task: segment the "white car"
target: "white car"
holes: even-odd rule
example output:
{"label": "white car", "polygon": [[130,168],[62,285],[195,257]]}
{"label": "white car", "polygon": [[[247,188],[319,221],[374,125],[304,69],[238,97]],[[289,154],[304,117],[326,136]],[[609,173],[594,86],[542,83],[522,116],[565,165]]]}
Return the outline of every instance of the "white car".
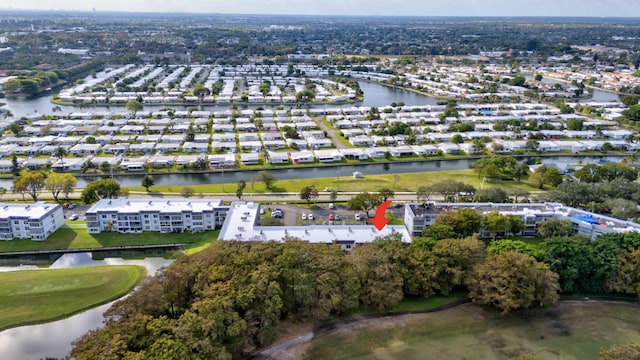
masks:
{"label": "white car", "polygon": [[307,220],[307,215],[304,213],[301,214],[301,219],[303,220]]}
{"label": "white car", "polygon": [[355,214],[355,220],[359,220],[357,221],[361,220],[361,218],[360,214]]}
{"label": "white car", "polygon": [[308,213],[308,220],[314,220],[314,215],[310,213],[309,215]]}

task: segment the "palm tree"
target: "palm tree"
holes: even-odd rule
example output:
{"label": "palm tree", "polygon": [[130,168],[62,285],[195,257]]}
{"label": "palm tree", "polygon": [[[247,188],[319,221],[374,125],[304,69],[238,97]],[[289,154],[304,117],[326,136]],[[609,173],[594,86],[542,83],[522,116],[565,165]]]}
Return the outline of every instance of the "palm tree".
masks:
{"label": "palm tree", "polygon": [[54,157],[58,158],[59,159],[61,164],[61,167],[64,171],[64,157],[67,153],[67,150],[61,146],[58,146],[54,151]]}

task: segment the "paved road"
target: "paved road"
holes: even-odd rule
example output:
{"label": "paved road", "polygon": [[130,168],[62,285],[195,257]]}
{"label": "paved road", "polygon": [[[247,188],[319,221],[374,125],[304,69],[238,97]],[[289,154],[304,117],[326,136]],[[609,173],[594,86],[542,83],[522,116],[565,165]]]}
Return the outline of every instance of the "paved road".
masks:
{"label": "paved road", "polygon": [[334,144],[337,149],[342,149],[347,148],[340,140],[337,135],[335,130],[330,128],[323,122],[321,118],[316,118],[314,120],[324,132],[325,130],[328,136],[333,140]]}
{"label": "paved road", "polygon": [[[270,201],[277,202],[300,201],[299,192],[291,192],[289,193],[245,193],[242,200],[249,201]],[[166,192],[162,193],[150,192],[129,192],[128,198],[136,198],[155,199],[182,197],[179,192]],[[236,201],[239,199],[236,196],[228,193],[207,193],[201,197],[221,199],[227,201]],[[415,193],[408,192],[404,193],[397,193],[393,200],[396,201],[417,201]],[[350,200],[349,199],[360,192],[340,192],[336,200],[337,202]],[[24,198],[19,194],[7,194],[3,195],[0,201],[17,200],[21,200]],[[38,199],[44,201],[52,201],[53,199],[50,193],[43,192]],[[320,192],[319,201],[329,201],[330,199],[328,192]],[[79,199],[81,194],[77,192],[69,194],[69,199]],[[60,195],[60,203],[64,202],[65,198]],[[26,195],[25,200],[30,201],[30,197]],[[192,198],[201,198],[197,195]]]}

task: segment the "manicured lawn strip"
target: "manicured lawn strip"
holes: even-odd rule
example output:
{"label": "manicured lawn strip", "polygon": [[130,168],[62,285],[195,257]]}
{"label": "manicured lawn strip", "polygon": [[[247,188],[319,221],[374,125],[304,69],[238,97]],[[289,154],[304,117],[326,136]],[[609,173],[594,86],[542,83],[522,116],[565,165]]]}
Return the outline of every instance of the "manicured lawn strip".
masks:
{"label": "manicured lawn strip", "polygon": [[86,228],[73,228],[63,227],[50,236],[44,241],[34,241],[27,239],[19,239],[7,241],[0,241],[0,252],[64,249],[91,248],[97,248],[111,246],[144,245],[152,245],[182,243],[187,244],[186,249],[205,247],[217,238],[219,231],[209,231],[198,233],[185,233],[163,234],[156,232],[145,232],[138,234],[122,234],[115,232],[108,232],[97,234],[89,234]]}
{"label": "manicured lawn strip", "polygon": [[0,330],[21,325],[46,322],[67,317],[78,312],[112,301],[124,295],[131,290],[146,273],[145,268],[138,266],[103,266],[101,267],[86,267],[70,269],[42,270],[37,270],[0,273],[0,299],[2,299],[2,312],[0,312]]}
{"label": "manicured lawn strip", "polygon": [[312,339],[304,358],[317,360],[326,359],[488,359],[510,359],[525,355],[532,355],[537,359],[597,359],[599,349],[616,344],[640,341],[638,309],[638,304],[603,302],[580,302],[564,301],[549,309],[542,308],[508,316],[486,311],[481,307],[468,304],[433,313],[423,314],[414,314],[362,321],[341,327]]}
{"label": "manicured lawn strip", "polygon": [[[312,184],[321,191],[327,188],[338,189],[342,192],[376,191],[384,187],[390,188],[397,192],[413,192],[420,186],[424,186],[445,180],[461,181],[472,185],[478,189],[498,186],[508,189],[517,188],[536,193],[540,190],[526,180],[518,181],[486,181],[482,185],[482,181],[472,169],[406,173],[369,175],[365,174],[363,178],[357,179],[353,178],[350,170],[336,168],[336,176],[325,178],[286,180],[277,180],[272,191],[267,190],[261,182],[256,181],[252,187],[249,173],[245,180],[247,184],[244,195],[252,193],[287,192],[298,192],[305,186]],[[215,193],[226,193],[234,195],[237,187],[235,182],[223,184],[188,185],[198,194]],[[155,186],[151,189],[156,192],[171,192],[180,193],[182,186]],[[144,187],[129,187],[129,191],[144,191]]]}

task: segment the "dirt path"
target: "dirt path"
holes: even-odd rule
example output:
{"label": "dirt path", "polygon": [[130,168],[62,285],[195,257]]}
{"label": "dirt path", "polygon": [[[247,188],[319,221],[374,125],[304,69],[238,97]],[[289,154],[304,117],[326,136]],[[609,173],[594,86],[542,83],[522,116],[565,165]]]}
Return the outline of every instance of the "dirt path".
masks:
{"label": "dirt path", "polygon": [[259,352],[252,357],[253,360],[288,360],[299,359],[303,357],[306,352],[306,346],[300,346],[306,344],[315,337],[326,332],[340,328],[345,328],[346,331],[351,331],[344,326],[356,323],[379,318],[397,317],[402,315],[428,313],[436,312],[456,307],[470,302],[465,299],[435,308],[423,310],[394,312],[390,313],[372,314],[349,318],[330,324],[322,326],[295,338],[272,346]]}
{"label": "dirt path", "polygon": [[[399,312],[367,315],[345,319],[335,323],[319,327],[312,331],[307,332],[295,338],[278,343],[254,355],[252,359],[265,360],[285,360],[304,359],[311,345],[311,340],[317,336],[333,330],[339,331],[341,335],[347,335],[353,332],[374,324],[371,321],[382,318],[387,318],[384,326],[393,326],[393,324],[399,325],[407,319],[401,315],[433,313],[462,306],[470,303],[466,300],[462,300],[440,307],[426,310]],[[610,304],[623,303],[640,307],[639,303],[631,301],[619,299],[591,299],[587,298],[579,299],[568,299],[560,300],[555,309],[549,310],[549,314],[555,314],[564,306],[572,306],[579,311],[580,307],[596,303],[605,305]],[[554,331],[566,331],[562,327],[562,323],[553,318],[551,323],[555,326]],[[579,315],[587,319],[588,316]]]}

